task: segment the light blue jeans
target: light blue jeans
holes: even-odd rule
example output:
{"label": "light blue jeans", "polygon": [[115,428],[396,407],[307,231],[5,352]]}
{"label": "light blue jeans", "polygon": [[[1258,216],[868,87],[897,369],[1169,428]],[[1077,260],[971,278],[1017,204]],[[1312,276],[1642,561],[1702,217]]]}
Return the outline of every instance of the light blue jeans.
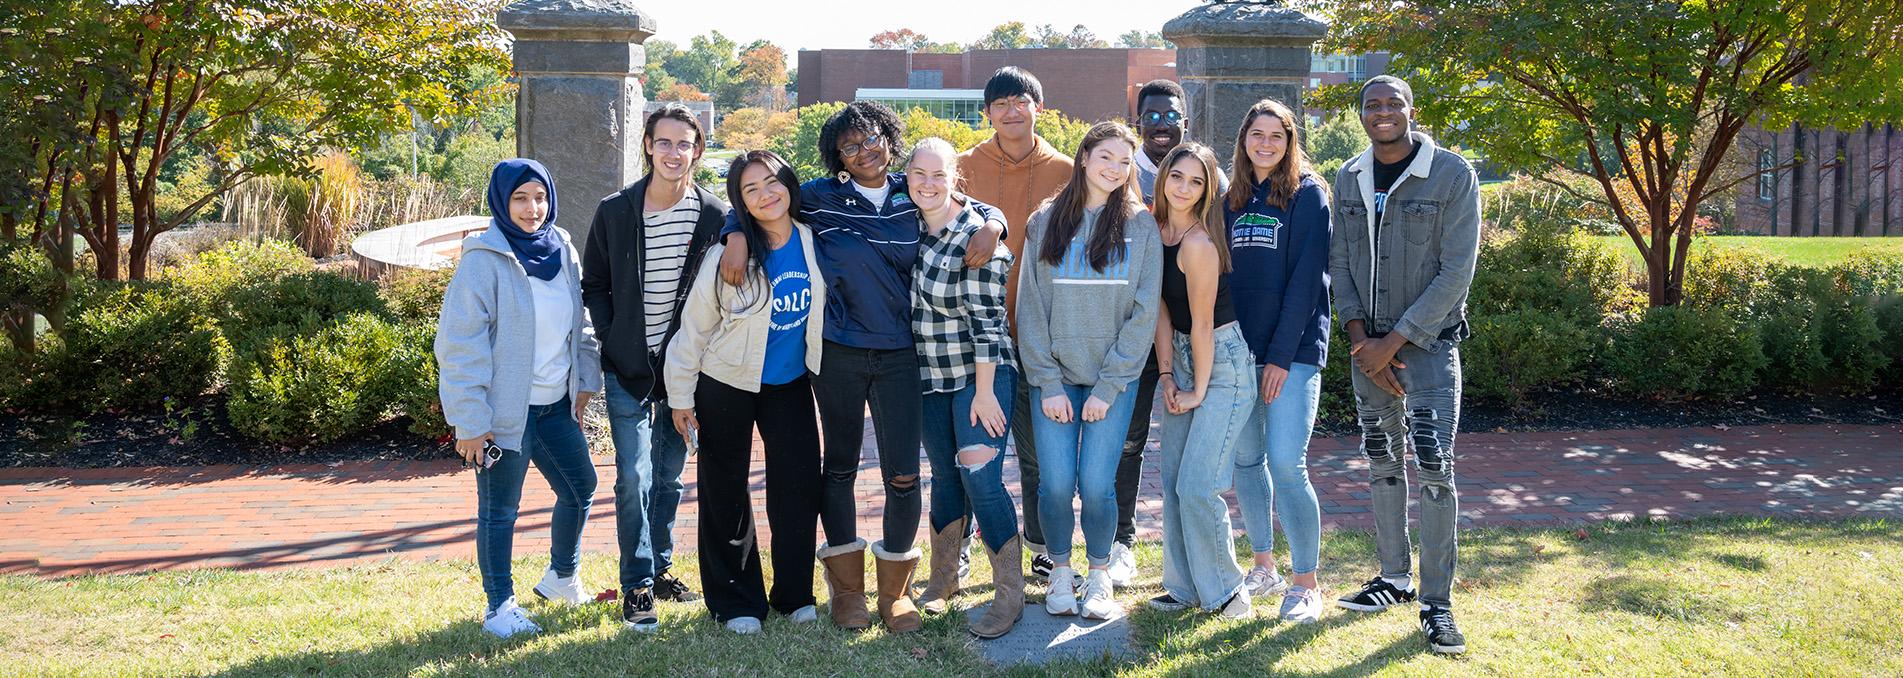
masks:
{"label": "light blue jeans", "polygon": [[[1104,419],[1093,422],[1082,422],[1081,412],[1092,391],[1090,386],[1063,384],[1060,391],[1047,392],[1039,388],[1032,388],[1029,416],[1032,420],[1040,469],[1038,491],[1040,516],[1049,557],[1063,563],[1069,559],[1076,517],[1071,509],[1073,497],[1081,495],[1081,519],[1089,564],[1107,566],[1117,524],[1115,478],[1135,401],[1134,388],[1126,388],[1109,407]],[[1042,412],[1042,401],[1047,395],[1066,395],[1073,411],[1069,423],[1058,423]]]}
{"label": "light blue jeans", "polygon": [[[1214,610],[1241,590],[1243,576],[1234,559],[1234,539],[1228,507],[1221,494],[1231,488],[1237,445],[1257,398],[1257,380],[1252,355],[1236,323],[1214,330],[1213,361],[1203,402],[1183,415],[1164,412],[1161,431],[1163,515],[1163,587],[1171,597]],[[1190,335],[1178,332],[1173,340],[1175,381],[1180,390],[1194,390],[1195,378]]]}
{"label": "light blue jeans", "polygon": [[1262,404],[1259,394],[1251,399],[1252,411],[1235,460],[1235,490],[1251,545],[1256,554],[1269,551],[1273,545],[1273,519],[1279,514],[1285,539],[1289,542],[1291,572],[1303,575],[1317,571],[1319,556],[1320,534],[1319,503],[1307,472],[1307,452],[1316,417],[1321,390],[1320,366],[1293,362],[1280,394],[1271,404]]}

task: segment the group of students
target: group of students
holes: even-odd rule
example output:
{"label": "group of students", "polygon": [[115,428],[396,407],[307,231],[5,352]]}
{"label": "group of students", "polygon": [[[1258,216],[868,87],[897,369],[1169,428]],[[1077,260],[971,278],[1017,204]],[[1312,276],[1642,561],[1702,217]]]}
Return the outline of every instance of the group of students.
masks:
{"label": "group of students", "polygon": [[[600,203],[583,253],[554,222],[553,178],[533,159],[500,162],[487,192],[495,226],[468,239],[445,298],[437,342],[443,408],[464,459],[478,467],[478,555],[487,601],[483,627],[499,637],[540,630],[514,600],[509,548],[527,466],[533,461],[556,491],[550,566],[533,592],[577,605],[592,599],[576,577],[579,538],[596,484],[578,420],[594,393],[604,393],[615,450],[622,620],[637,631],[657,628],[656,601],[701,599],[669,571],[685,456],[697,454],[698,556],[705,603],[715,621],[736,633],[757,633],[770,611],[816,623],[813,552],[827,584],[830,621],[846,629],[870,627],[865,570],[871,552],[878,619],[892,632],[914,631],[958,594],[975,536],[992,566],[993,602],[969,630],[987,640],[1010,632],[1025,607],[1025,568],[1047,580],[1046,612],[1103,619],[1122,614],[1114,590],[1134,580],[1134,508],[1153,402],[1162,403],[1163,591],[1148,606],[1249,617],[1255,598],[1281,594],[1280,618],[1309,623],[1321,617],[1319,502],[1305,470],[1334,307],[1350,337],[1353,379],[1373,499],[1381,573],[1337,605],[1366,612],[1419,602],[1422,631],[1434,651],[1465,651],[1450,609],[1458,510],[1451,463],[1460,396],[1458,349],[1478,242],[1478,181],[1464,159],[1412,128],[1413,92],[1387,75],[1364,83],[1359,110],[1372,147],[1345,166],[1329,191],[1303,156],[1300,121],[1285,104],[1263,99],[1241,119],[1227,173],[1212,148],[1189,140],[1186,93],[1173,81],[1152,81],[1137,93],[1136,134],[1121,120],[1094,124],[1070,157],[1034,133],[1043,88],[1027,71],[1007,66],[986,83],[984,114],[996,134],[962,155],[936,137],[901,149],[902,121],[881,103],[852,102],[824,123],[818,147],[829,176],[801,181],[788,161],[768,151],[745,151],[729,165],[725,201],[691,182],[706,141],[695,116],[676,105],[654,111],[643,129],[648,176]],[[855,490],[866,412],[871,412],[884,491],[880,540],[859,535]],[[773,582],[764,581],[748,487],[754,431],[762,441]],[[1421,586],[1411,580],[1406,458],[1412,447],[1422,488]],[[1235,562],[1228,506],[1221,495],[1233,486],[1255,556],[1247,573]],[[928,517],[931,555],[923,591],[914,599],[920,515]],[[1023,525],[1002,475],[1008,437],[1019,461]],[[1280,575],[1271,550],[1275,517],[1288,543],[1290,575]],[[920,446],[932,470],[930,510],[921,501]],[[1085,563],[1074,565],[1072,534],[1081,522]]]}

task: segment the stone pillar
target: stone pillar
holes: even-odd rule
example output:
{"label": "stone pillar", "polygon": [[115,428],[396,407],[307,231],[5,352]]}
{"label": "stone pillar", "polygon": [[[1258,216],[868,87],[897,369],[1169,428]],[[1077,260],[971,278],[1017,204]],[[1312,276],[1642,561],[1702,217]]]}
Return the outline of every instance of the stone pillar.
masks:
{"label": "stone pillar", "polygon": [[655,33],[655,20],[626,0],[523,0],[507,7],[498,16],[498,26],[514,35],[513,60],[519,79],[517,106],[517,154],[546,164],[558,185],[557,224],[572,234],[576,247],[585,243],[598,201],[636,181],[642,175],[642,140],[645,102],[640,80],[645,64],[644,41]]}
{"label": "stone pillar", "polygon": [[1222,1],[1203,4],[1164,24],[1161,35],[1177,45],[1177,74],[1188,97],[1186,104],[1196,136],[1219,149],[1233,143],[1234,135],[1249,107],[1267,97],[1286,104],[1299,116],[1305,115],[1301,101],[1311,75],[1311,46],[1327,33],[1327,22],[1274,0],[1262,1]]}

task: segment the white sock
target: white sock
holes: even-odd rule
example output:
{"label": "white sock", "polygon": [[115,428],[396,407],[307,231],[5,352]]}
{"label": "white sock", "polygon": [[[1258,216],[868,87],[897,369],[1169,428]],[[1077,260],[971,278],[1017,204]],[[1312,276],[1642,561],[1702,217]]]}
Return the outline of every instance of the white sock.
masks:
{"label": "white sock", "polygon": [[1382,575],[1382,578],[1390,584],[1398,589],[1405,591],[1411,587],[1411,575],[1402,575],[1396,576]]}

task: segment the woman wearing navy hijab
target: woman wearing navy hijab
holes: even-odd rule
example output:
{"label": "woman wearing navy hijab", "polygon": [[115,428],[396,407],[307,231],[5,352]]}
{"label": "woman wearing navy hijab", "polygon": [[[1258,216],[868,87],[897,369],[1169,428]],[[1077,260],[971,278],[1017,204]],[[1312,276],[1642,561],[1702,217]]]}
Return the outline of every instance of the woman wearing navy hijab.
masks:
{"label": "woman wearing navy hijab", "polygon": [[515,602],[511,572],[512,539],[527,467],[532,461],[558,496],[551,518],[551,565],[533,591],[540,597],[573,605],[591,600],[577,576],[580,536],[590,508],[597,480],[579,422],[588,402],[602,388],[599,349],[579,294],[579,260],[565,232],[555,226],[555,187],[546,168],[534,160],[511,158],[493,169],[486,197],[493,219],[490,228],[462,240],[460,261],[446,291],[435,344],[443,413],[455,430],[457,452],[476,469],[478,497],[477,558],[487,599],[483,629],[502,638],[541,630]]}

